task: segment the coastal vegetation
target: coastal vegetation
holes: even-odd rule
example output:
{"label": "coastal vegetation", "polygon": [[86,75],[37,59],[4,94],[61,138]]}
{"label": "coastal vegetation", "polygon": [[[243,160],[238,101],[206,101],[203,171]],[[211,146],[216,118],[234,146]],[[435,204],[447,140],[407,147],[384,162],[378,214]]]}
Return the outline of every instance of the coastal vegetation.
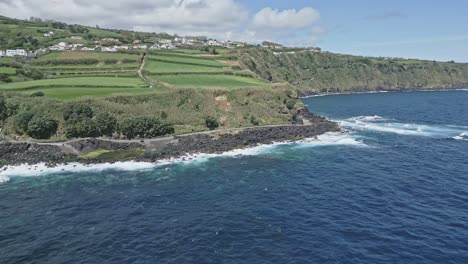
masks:
{"label": "coastal vegetation", "polygon": [[[144,95],[122,95],[102,97],[89,97],[77,100],[60,100],[44,96],[34,96],[13,92],[5,92],[0,102],[0,116],[2,127],[2,134],[18,139],[28,138],[60,140],[72,138],[91,137],[109,137],[126,139],[139,138],[149,138],[169,134],[182,134],[192,132],[204,131],[216,128],[246,127],[270,124],[282,124],[290,122],[295,111],[288,109],[287,104],[292,100],[296,102],[298,110],[302,105],[298,97],[292,95],[288,89],[267,89],[261,88],[229,89],[172,89]],[[41,128],[40,133],[30,132],[38,126]]]}
{"label": "coastal vegetation", "polygon": [[305,92],[342,92],[388,90],[434,89],[464,87],[468,86],[468,65],[454,62],[441,62],[394,58],[379,58],[345,55],[306,49],[284,50],[274,50],[263,48],[247,48],[239,51],[239,59],[242,66],[254,72],[264,80],[276,83],[287,82]]}

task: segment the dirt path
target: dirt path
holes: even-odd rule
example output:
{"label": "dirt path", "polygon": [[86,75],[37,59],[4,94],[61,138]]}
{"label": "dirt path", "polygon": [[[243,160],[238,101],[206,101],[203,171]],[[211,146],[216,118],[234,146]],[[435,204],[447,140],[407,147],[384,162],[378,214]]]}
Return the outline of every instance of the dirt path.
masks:
{"label": "dirt path", "polygon": [[141,63],[140,67],[137,72],[141,79],[146,82],[146,79],[142,73],[142,71],[144,68],[146,62],[146,58],[147,54],[146,51],[143,55],[142,60],[141,58]]}
{"label": "dirt path", "polygon": [[[167,141],[171,141],[176,139],[176,137],[186,137],[196,135],[215,135],[222,134],[235,133],[240,132],[247,129],[262,128],[268,128],[288,126],[304,126],[306,125],[282,124],[280,125],[273,125],[257,126],[237,128],[224,129],[220,129],[207,131],[197,132],[179,135],[170,136],[154,138],[150,139],[134,139],[130,140],[120,139],[116,139],[100,138],[101,140],[118,143],[138,143],[146,145],[153,143],[163,142]],[[40,143],[28,141],[9,141],[15,143],[26,143],[44,145],[58,146],[64,148],[66,148],[70,151],[77,153],[74,149],[70,144],[84,140],[94,139],[92,138],[77,138],[79,139],[74,139],[60,142]]]}

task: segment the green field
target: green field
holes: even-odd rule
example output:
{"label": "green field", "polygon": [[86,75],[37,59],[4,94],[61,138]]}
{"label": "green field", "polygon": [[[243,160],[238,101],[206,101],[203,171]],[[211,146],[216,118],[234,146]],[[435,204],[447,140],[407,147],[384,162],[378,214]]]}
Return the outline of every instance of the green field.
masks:
{"label": "green field", "polygon": [[92,52],[70,51],[64,52],[54,52],[48,53],[39,57],[38,60],[56,60],[71,59],[69,60],[78,59],[96,59],[100,60],[115,59],[120,61],[124,59],[131,59],[136,61],[141,57],[137,54],[118,53],[116,52],[111,53],[97,52]]}
{"label": "green field", "polygon": [[138,69],[139,65],[137,64],[131,63],[129,64],[103,64],[81,65],[59,65],[41,66],[37,66],[35,67],[39,69],[45,71],[86,71],[107,70],[123,70],[121,69],[130,70],[134,70]]}
{"label": "green field", "polygon": [[12,75],[16,74],[16,70],[15,68],[5,67],[0,67],[0,74],[3,74],[1,73],[5,74]]}
{"label": "green field", "polygon": [[177,63],[173,63],[160,61],[148,61],[145,66],[145,69],[152,73],[184,73],[190,72],[188,73],[197,72],[223,72],[223,67],[210,67],[198,65],[193,65]]}
{"label": "green field", "polygon": [[68,100],[86,96],[95,97],[101,97],[124,94],[133,94],[154,93],[162,90],[158,90],[144,87],[144,82],[140,79],[135,77],[131,78],[119,77],[94,77],[75,77],[21,82],[5,84],[0,85],[0,90],[4,90],[17,91],[26,94],[31,94],[35,92],[43,92],[46,96],[59,99],[64,99]]}
{"label": "green field", "polygon": [[163,82],[167,83],[178,88],[224,88],[233,89],[237,88],[258,87],[269,87],[271,84],[252,78],[229,75],[221,75],[199,74],[188,74],[186,75],[168,75],[158,76],[157,80]]}
{"label": "green field", "polygon": [[127,95],[146,94],[150,94],[160,92],[162,91],[160,89],[142,88],[110,88],[96,87],[76,88],[74,87],[68,88],[51,88],[41,89],[21,90],[21,93],[26,94],[31,94],[35,92],[43,92],[47,96],[53,98],[65,100],[70,100],[82,97],[105,97],[119,95]]}
{"label": "green field", "polygon": [[196,65],[221,67],[225,66],[225,64],[214,59],[210,58],[203,58],[184,56],[177,56],[166,54],[168,55],[152,55],[148,56],[149,60],[161,60],[176,63],[194,64]]}

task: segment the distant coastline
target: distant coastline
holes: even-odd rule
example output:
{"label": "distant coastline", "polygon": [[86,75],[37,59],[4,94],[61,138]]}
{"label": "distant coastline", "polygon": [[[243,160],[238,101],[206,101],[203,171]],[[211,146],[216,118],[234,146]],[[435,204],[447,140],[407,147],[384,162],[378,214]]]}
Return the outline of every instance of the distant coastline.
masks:
{"label": "distant coastline", "polygon": [[442,88],[440,89],[409,89],[391,90],[359,91],[352,91],[334,92],[330,93],[322,92],[302,92],[300,96],[302,100],[303,99],[325,96],[341,95],[364,94],[368,94],[391,93],[396,93],[403,92],[407,93],[414,92],[437,92],[460,91],[468,91],[468,88],[456,88],[450,89]]}

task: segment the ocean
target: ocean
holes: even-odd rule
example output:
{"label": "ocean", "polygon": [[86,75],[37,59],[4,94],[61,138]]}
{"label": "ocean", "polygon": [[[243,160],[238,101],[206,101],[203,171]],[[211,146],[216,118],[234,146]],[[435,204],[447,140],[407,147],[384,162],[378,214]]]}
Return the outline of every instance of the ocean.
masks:
{"label": "ocean", "polygon": [[160,164],[138,163],[122,163],[92,166],[72,165],[49,169],[43,166],[10,168],[0,173],[0,221],[0,263],[297,263],[468,263],[468,91],[446,91],[439,92],[384,93],[326,96],[303,99],[310,110],[340,123],[348,132],[329,134],[296,143],[280,143],[217,155],[200,155],[188,161],[166,161]]}

